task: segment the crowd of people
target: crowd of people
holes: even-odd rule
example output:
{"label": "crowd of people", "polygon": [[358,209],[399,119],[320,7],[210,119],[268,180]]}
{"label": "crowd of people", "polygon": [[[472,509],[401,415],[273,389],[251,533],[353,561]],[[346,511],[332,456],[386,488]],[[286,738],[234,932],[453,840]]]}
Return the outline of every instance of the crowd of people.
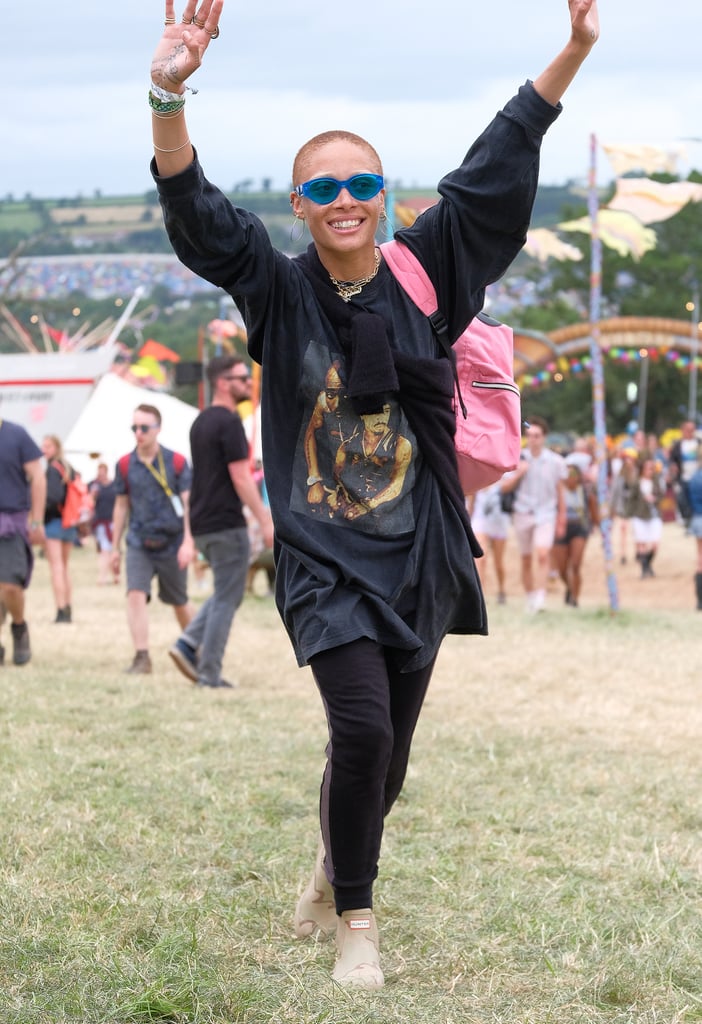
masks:
{"label": "crowd of people", "polygon": [[[61,439],[53,435],[45,436],[40,449],[21,425],[0,420],[0,628],[6,614],[10,614],[14,665],[24,665],[32,658],[28,626],[24,618],[25,592],[30,583],[36,551],[46,559],[56,609],[55,624],[73,623],[71,556],[75,548],[90,542],[96,545],[98,585],[119,584],[124,555],[127,598],[127,620],[134,647],[134,658],[126,670],[129,674],[151,674],[152,668],[148,645],[148,608],[153,580],[157,582],[159,600],[172,606],[181,632],[168,653],[185,677],[202,687],[232,687],[221,675],[222,660],[235,612],[243,597],[252,562],[249,532],[256,525],[256,556],[273,548],[272,518],[250,460],[250,445],[236,407],[251,398],[251,375],[242,357],[227,355],[212,358],[206,368],[213,402],[197,416],[190,431],[192,466],[183,454],[160,445],[161,413],[155,405],[141,403],[133,412],[134,449],[118,459],[113,476],[107,463],[99,463],[95,479],[85,485],[64,454]],[[197,611],[188,597],[188,569],[205,564],[213,576],[213,592]],[[4,663],[5,649],[0,643],[0,664]]]}
{"label": "crowd of people", "polygon": [[[71,553],[90,541],[96,548],[98,585],[121,583],[122,539],[126,541],[128,621],[136,651],[129,673],[150,673],[147,607],[152,579],[157,578],[160,600],[172,605],[181,631],[168,654],[188,679],[204,686],[231,686],[221,675],[223,654],[236,609],[251,583],[252,566],[266,565],[270,594],[274,585],[273,530],[261,474],[252,473],[248,438],[236,408],[250,399],[251,374],[238,355],[213,358],[207,369],[213,403],[196,420],[191,436],[192,465],[159,444],[160,412],[155,406],[141,405],[134,412],[135,449],[112,468],[100,461],[74,521],[66,523],[63,513],[68,481],[80,478],[64,454],[60,438],[47,434],[39,449],[20,426],[5,421],[0,466],[7,488],[0,515],[16,514],[17,488],[26,490],[26,507],[31,513],[25,571],[29,574],[35,550],[46,558],[56,609],[55,623],[72,623]],[[665,521],[677,521],[696,541],[694,591],[697,610],[702,610],[702,434],[691,419],[683,422],[675,440],[665,449],[656,435],[639,431],[610,445],[606,461],[606,506],[601,509],[598,492],[599,468],[594,437],[575,437],[569,451],[549,446],[548,423],[536,415],[526,426],[520,465],[494,484],[465,499],[473,530],[484,555],[475,561],[483,590],[490,597],[495,579],[497,604],[508,603],[507,544],[512,535],[520,558],[520,581],[529,613],[543,610],[554,579],[562,582],[564,604],[579,607],[585,548],[603,513],[610,517],[618,564],[637,563],[642,581],[652,576]],[[198,582],[206,569],[212,576],[214,593],[197,614],[187,595],[187,573],[191,567]],[[312,437],[325,421],[319,415],[307,424],[307,473],[319,471]],[[308,476],[308,502],[323,503],[322,477]],[[328,378],[318,400],[327,410],[340,396]],[[27,663],[29,646],[23,642],[15,664]],[[3,600],[5,611],[17,605],[19,593]]]}
{"label": "crowd of people", "polygon": [[101,254],[97,255],[68,255],[37,258],[21,257],[11,266],[0,270],[0,290],[10,299],[19,294],[24,298],[40,301],[48,298],[55,299],[79,293],[93,299],[133,294],[137,287],[143,288],[149,295],[157,285],[166,288],[173,297],[185,298],[215,292],[211,285],[194,275],[170,255],[148,254]]}
{"label": "crowd of people", "polygon": [[642,580],[655,576],[654,564],[666,521],[676,521],[698,541],[694,592],[697,610],[702,610],[702,434],[691,419],[683,422],[677,438],[665,449],[656,435],[639,430],[608,446],[605,466],[606,496],[601,503],[599,491],[600,468],[595,437],[575,437],[569,451],[549,447],[547,421],[535,416],[525,427],[525,443],[518,468],[504,475],[501,480],[467,499],[476,534],[485,554],[477,563],[484,587],[490,590],[492,573],[497,584],[497,603],[507,602],[506,548],[512,533],[521,559],[521,580],[528,612],[544,610],[549,581],[562,580],[564,604],[578,608],[582,583],[582,567],[587,541],[605,514],[611,521],[616,554],[620,567],[635,562]]}

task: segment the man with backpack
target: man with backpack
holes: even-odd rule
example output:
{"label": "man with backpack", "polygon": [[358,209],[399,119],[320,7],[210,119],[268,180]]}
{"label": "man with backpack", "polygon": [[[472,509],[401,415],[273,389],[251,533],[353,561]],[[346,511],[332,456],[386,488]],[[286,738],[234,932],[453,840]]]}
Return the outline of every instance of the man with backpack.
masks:
{"label": "man with backpack", "polygon": [[172,606],[181,630],[186,627],[195,612],[187,596],[187,570],[193,556],[194,548],[189,519],[189,499],[192,473],[184,456],[159,445],[158,438],[161,426],[161,414],[155,406],[141,403],[135,410],[131,428],[136,440],[135,449],[117,461],[115,476],[116,495],[112,528],[113,537],[112,570],[117,575],[120,566],[122,537],[126,535],[127,618],[135,650],[134,660],[126,671],[131,674],[149,674],[153,670],[148,647],[148,616],[147,609],[153,576],[157,576],[160,601]]}

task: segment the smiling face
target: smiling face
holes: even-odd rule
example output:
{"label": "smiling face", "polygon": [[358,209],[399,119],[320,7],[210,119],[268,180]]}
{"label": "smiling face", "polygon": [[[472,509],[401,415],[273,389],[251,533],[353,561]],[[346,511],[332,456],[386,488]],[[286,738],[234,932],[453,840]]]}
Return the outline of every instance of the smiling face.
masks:
{"label": "smiling face", "polygon": [[[375,236],[380,215],[384,208],[385,189],[367,201],[356,200],[345,187],[332,202],[322,206],[310,199],[291,193],[291,203],[296,216],[306,221],[322,262],[335,276],[350,280],[372,271],[374,258]],[[382,170],[372,148],[361,141],[357,142],[342,138],[301,152],[295,164],[295,186],[318,177],[330,177],[343,181],[361,173],[382,174]]]}

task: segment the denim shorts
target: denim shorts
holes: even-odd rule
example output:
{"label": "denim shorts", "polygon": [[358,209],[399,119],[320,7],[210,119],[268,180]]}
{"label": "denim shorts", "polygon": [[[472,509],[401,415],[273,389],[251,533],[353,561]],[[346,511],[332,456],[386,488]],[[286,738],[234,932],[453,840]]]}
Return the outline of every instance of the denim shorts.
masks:
{"label": "denim shorts", "polygon": [[689,528],[690,532],[695,538],[702,539],[702,515],[693,515],[692,519],[691,519]]}
{"label": "denim shorts", "polygon": [[126,545],[126,572],[127,590],[143,591],[150,597],[152,579],[156,575],[158,582],[158,597],[164,604],[178,606],[187,605],[187,569],[180,569],[178,565],[177,554],[173,552],[159,553],[150,552],[140,547]]}
{"label": "denim shorts", "polygon": [[94,534],[98,551],[103,552],[111,552],[113,548],[111,530],[108,523],[100,522],[95,525]]}
{"label": "denim shorts", "polygon": [[44,528],[46,538],[73,544],[77,541],[78,531],[76,526],[65,528],[62,526],[62,522],[60,518],[55,518],[46,523]]}

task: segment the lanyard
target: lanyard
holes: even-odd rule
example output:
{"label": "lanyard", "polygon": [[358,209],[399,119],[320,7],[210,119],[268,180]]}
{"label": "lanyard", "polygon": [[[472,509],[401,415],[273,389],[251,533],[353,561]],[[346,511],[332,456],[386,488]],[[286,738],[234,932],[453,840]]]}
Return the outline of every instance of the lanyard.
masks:
{"label": "lanyard", "polygon": [[160,447],[158,453],[158,472],[151,462],[143,462],[145,466],[163,489],[169,498],[173,498],[173,493],[169,485],[166,473],[165,465]]}

